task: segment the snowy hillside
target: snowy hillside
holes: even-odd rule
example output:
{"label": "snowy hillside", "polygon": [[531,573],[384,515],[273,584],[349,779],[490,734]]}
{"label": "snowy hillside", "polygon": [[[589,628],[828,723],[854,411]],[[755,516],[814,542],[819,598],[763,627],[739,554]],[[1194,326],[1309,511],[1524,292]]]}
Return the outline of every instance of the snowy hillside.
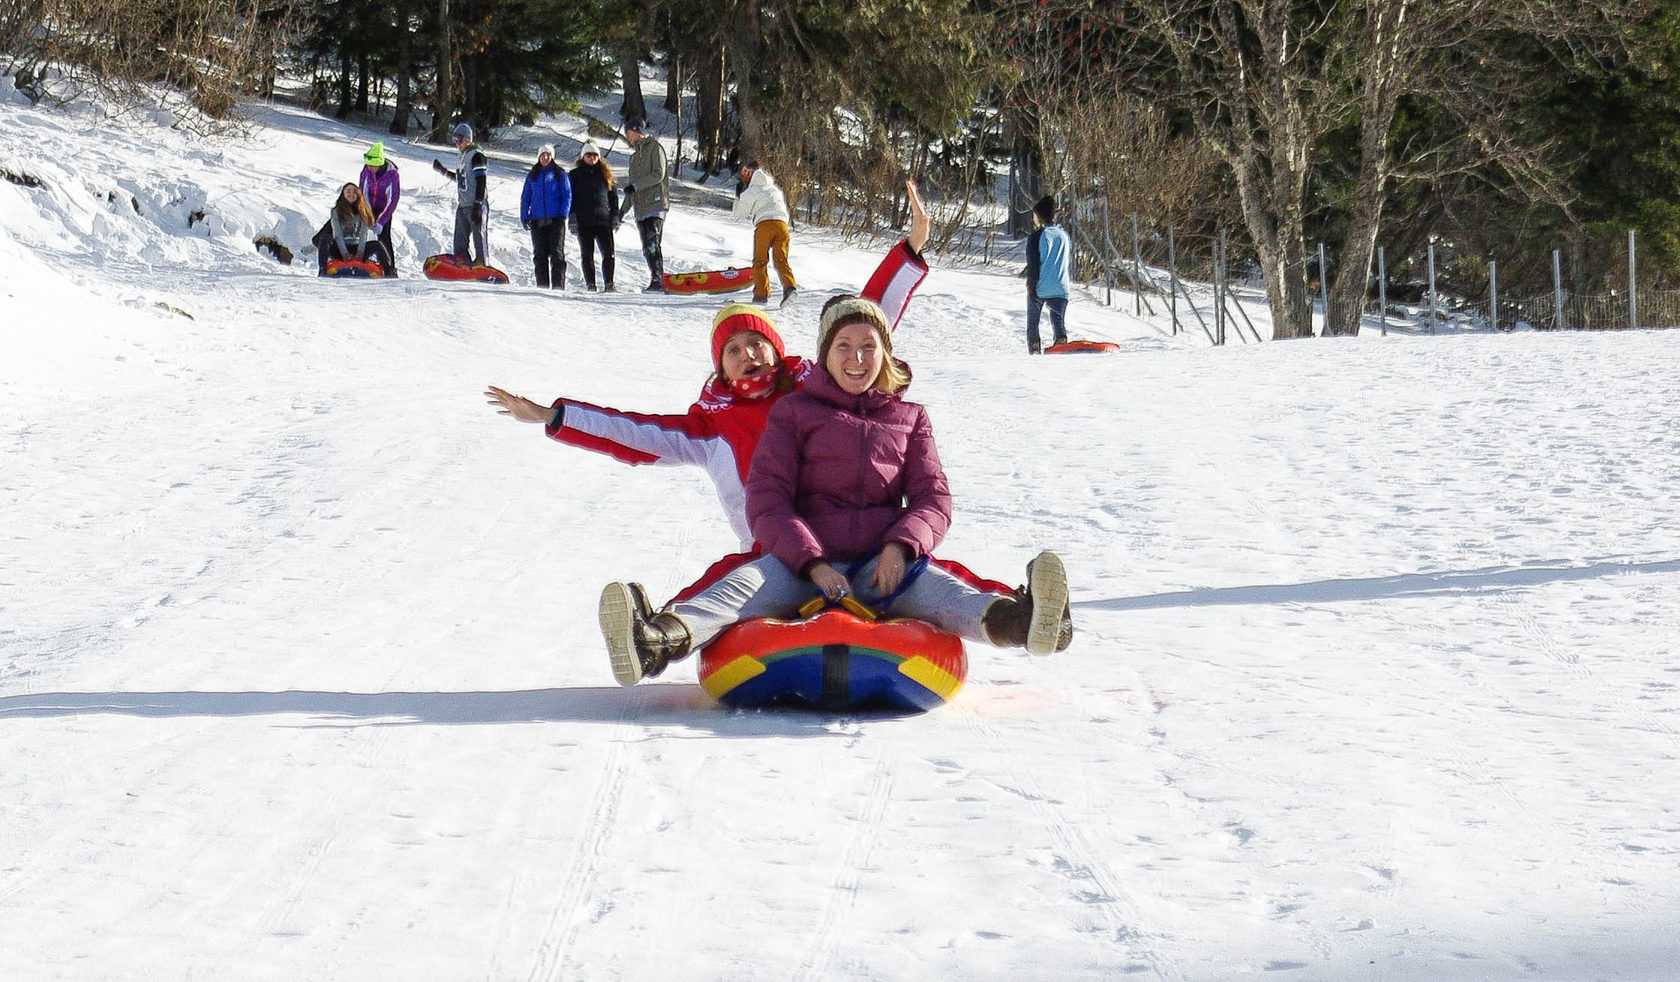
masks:
{"label": "snowy hillside", "polygon": [[[715,299],[543,292],[530,286],[529,246],[513,217],[520,175],[541,142],[574,156],[582,123],[523,130],[492,146],[493,255],[513,286],[449,285],[418,277],[418,258],[444,248],[452,189],[428,170],[444,148],[387,143],[405,178],[395,282],[324,281],[253,248],[265,233],[300,248],[377,134],[276,107],[243,140],[210,142],[149,121],[44,113],[0,94],[0,169],[39,183],[0,182],[0,976],[3,980],[1213,979],[1668,979],[1680,962],[1680,613],[1680,363],[1675,332],[1369,338],[1210,348],[1081,293],[1069,309],[1074,335],[1120,341],[1119,355],[1027,358],[1019,266],[934,270],[897,337],[937,431],[958,512],[941,554],[1011,582],[1040,547],[1066,557],[1079,636],[1049,659],[970,646],[970,683],[948,708],[897,720],[721,710],[699,690],[690,662],[631,690],[613,685],[594,614],[602,583],[635,578],[664,598],[734,544],[707,482],[689,469],[627,468],[495,415],[479,393],[491,382],[542,401],[563,394],[621,408],[680,412],[700,389]],[[882,251],[796,228],[792,260],[806,290],[778,319],[793,351],[811,354],[822,299],[860,284]],[[673,270],[746,262],[751,230],[728,219],[722,190],[684,187],[666,238]],[[646,275],[633,229],[618,234],[622,286]]]}

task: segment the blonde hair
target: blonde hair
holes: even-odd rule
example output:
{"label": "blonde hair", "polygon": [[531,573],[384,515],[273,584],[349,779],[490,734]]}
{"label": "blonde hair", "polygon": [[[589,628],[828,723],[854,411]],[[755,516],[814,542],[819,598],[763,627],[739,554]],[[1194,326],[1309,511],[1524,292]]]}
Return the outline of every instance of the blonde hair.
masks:
{"label": "blonde hair", "polygon": [[909,384],[909,373],[893,355],[892,334],[888,326],[885,314],[878,304],[861,297],[843,295],[832,299],[825,305],[821,320],[818,363],[827,371],[827,359],[836,334],[840,328],[853,324],[866,324],[871,327],[881,343],[883,355],[882,367],[870,387],[889,393],[899,392]]}

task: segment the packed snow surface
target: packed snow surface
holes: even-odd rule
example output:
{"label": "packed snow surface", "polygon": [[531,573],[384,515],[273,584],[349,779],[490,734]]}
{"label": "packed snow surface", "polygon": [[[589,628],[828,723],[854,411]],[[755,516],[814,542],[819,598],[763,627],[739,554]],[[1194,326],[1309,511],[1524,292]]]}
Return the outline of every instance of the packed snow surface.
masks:
{"label": "packed snow surface", "polygon": [[[970,645],[970,682],[949,707],[901,718],[721,709],[699,690],[691,660],[634,689],[613,685],[594,610],[603,583],[634,578],[662,599],[735,545],[709,485],[695,469],[631,467],[556,443],[486,407],[484,386],[647,411],[683,412],[705,378],[713,298],[641,296],[646,270],[630,223],[618,234],[620,295],[538,291],[514,211],[522,172],[545,141],[570,162],[584,131],[573,119],[508,133],[492,144],[492,259],[514,277],[511,287],[426,282],[417,261],[446,248],[453,189],[428,167],[447,148],[388,141],[404,176],[395,282],[317,280],[306,242],[377,131],[265,106],[249,134],[224,141],[80,106],[52,114],[0,97],[0,170],[36,181],[0,181],[0,976],[3,980],[1219,979],[1667,979],[1680,963],[1680,525],[1680,333],[1406,334],[1215,347],[1099,290],[1080,290],[1069,309],[1074,336],[1119,341],[1120,354],[1028,358],[1019,265],[935,264],[896,338],[933,419],[958,511],[940,554],[1012,583],[1045,547],[1066,558],[1078,635],[1071,650],[1046,658]],[[793,257],[803,294],[777,316],[792,351],[811,354],[822,299],[861,284],[885,248],[796,227]],[[728,217],[725,181],[682,185],[665,241],[672,271],[746,263],[751,231]],[[287,267],[251,244],[267,234],[300,253]]]}

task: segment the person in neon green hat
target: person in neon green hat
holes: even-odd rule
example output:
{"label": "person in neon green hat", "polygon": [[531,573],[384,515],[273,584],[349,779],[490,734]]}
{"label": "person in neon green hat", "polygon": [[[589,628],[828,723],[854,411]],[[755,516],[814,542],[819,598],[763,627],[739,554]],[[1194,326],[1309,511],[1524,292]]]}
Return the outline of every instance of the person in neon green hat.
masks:
{"label": "person in neon green hat", "polygon": [[396,276],[395,253],[392,241],[391,226],[395,208],[400,197],[400,180],[396,164],[386,157],[383,142],[374,142],[363,155],[364,164],[358,183],[363,197],[375,215],[374,228],[375,236],[382,245],[390,263],[387,275]]}

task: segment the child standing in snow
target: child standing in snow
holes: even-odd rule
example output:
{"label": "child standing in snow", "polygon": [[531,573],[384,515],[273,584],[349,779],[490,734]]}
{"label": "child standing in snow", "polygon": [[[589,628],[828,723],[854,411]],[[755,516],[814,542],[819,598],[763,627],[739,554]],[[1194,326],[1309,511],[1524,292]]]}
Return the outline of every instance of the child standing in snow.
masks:
{"label": "child standing in snow", "polygon": [[552,145],[544,145],[539,150],[536,161],[526,178],[521,198],[520,214],[523,227],[530,231],[533,248],[536,285],[544,288],[565,289],[565,270],[564,237],[572,200],[571,184],[568,175],[555,161]]}
{"label": "child standing in snow", "polygon": [[328,223],[316,234],[315,241],[318,248],[318,273],[325,276],[327,263],[335,259],[363,259],[378,262],[387,275],[391,275],[389,259],[382,245],[373,235],[374,216],[357,184],[345,183],[329,215]]}
{"label": "child standing in snow", "polygon": [[781,304],[785,306],[796,293],[797,285],[788,257],[790,239],[789,212],[784,195],[769,172],[754,158],[741,168],[739,195],[733,207],[733,214],[752,223],[754,228],[753,263],[754,303],[767,304],[770,296],[768,268],[773,258],[779,281],[783,289]]}
{"label": "child standing in snow", "polygon": [[1053,197],[1045,196],[1036,203],[1033,210],[1034,231],[1027,240],[1027,341],[1030,354],[1041,354],[1040,316],[1042,308],[1049,307],[1054,344],[1064,344],[1067,340],[1065,317],[1070,289],[1069,267],[1072,249],[1070,237],[1054,220],[1056,207]]}
{"label": "child standing in snow", "polygon": [[385,275],[395,276],[394,249],[391,226],[395,208],[400,197],[400,180],[396,164],[386,157],[383,142],[375,142],[364,154],[364,166],[360,174],[358,184],[361,194],[374,216],[374,232],[390,261]]}
{"label": "child standing in snow", "polygon": [[921,619],[968,639],[1045,654],[1066,649],[1073,639],[1065,571],[1055,553],[1041,552],[1028,567],[1028,587],[1005,596],[980,591],[938,565],[923,562],[943,539],[951,518],[951,498],[925,409],[902,398],[909,381],[908,367],[892,357],[891,330],[879,305],[853,296],[832,305],[822,318],[818,363],[801,390],[777,402],[755,451],[746,487],[747,509],[754,535],[767,554],[740,565],[694,595],[655,612],[639,583],[610,583],[602,592],[598,614],[616,680],[626,686],[657,673],[742,620],[763,617],[788,617],[817,595],[834,600],[853,594],[868,604],[892,600],[894,614]]}
{"label": "child standing in snow", "polygon": [[488,264],[487,234],[488,214],[487,183],[487,158],[473,141],[473,129],[468,123],[460,122],[451,130],[451,141],[458,151],[457,167],[451,170],[434,158],[433,169],[454,180],[457,186],[457,203],[453,235],[453,254],[476,265]]}

